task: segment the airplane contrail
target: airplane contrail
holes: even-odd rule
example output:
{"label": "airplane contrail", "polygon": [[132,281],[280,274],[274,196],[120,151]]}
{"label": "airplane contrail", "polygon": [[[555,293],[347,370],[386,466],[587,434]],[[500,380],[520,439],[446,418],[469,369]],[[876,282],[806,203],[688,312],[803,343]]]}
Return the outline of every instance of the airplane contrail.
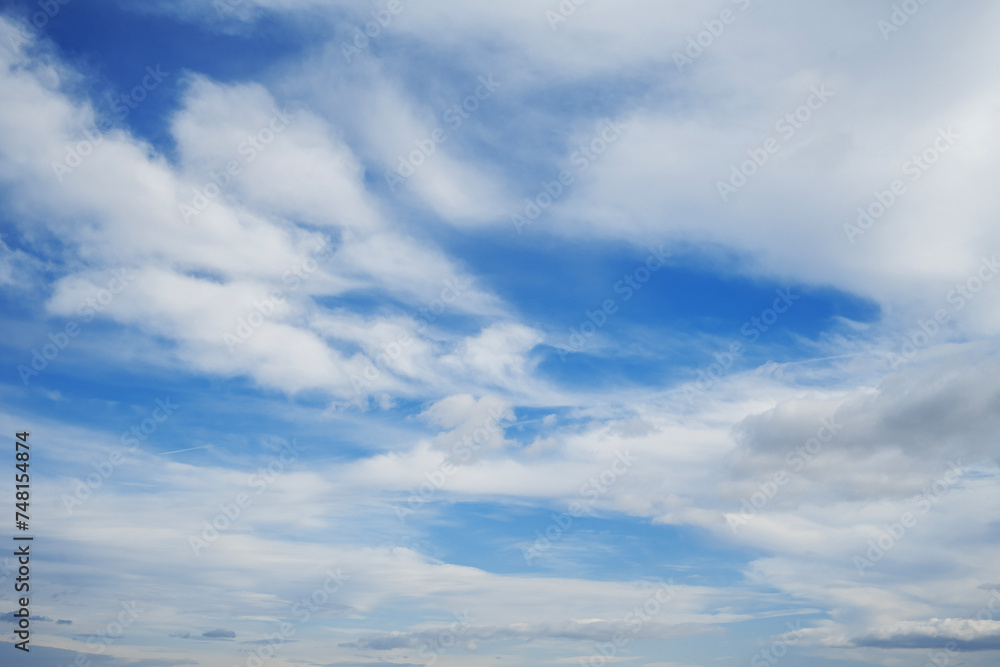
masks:
{"label": "airplane contrail", "polygon": [[203,446],[186,449],[172,451],[170,452],[162,452],[157,455],[164,455],[185,452],[190,451],[207,448],[211,448],[211,444],[206,446]]}

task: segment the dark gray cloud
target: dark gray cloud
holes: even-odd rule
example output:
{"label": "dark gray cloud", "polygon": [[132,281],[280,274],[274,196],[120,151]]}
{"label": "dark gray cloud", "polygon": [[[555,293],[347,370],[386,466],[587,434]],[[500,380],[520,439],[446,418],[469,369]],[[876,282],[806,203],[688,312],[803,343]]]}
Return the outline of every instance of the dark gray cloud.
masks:
{"label": "dark gray cloud", "polygon": [[169,636],[183,639],[206,640],[213,640],[222,639],[224,640],[235,639],[236,635],[235,631],[223,629],[217,629],[204,632],[200,635],[193,635],[188,631],[184,631],[170,634]]}
{"label": "dark gray cloud", "polygon": [[1000,635],[967,640],[955,637],[953,638],[914,634],[902,634],[885,638],[881,637],[867,637],[858,639],[853,642],[854,646],[870,648],[901,649],[925,649],[942,650],[951,642],[954,650],[966,652],[1000,650]]}
{"label": "dark gray cloud", "polygon": [[1000,650],[1000,622],[991,620],[958,619],[954,618],[939,619],[935,618],[924,622],[908,622],[889,630],[877,631],[855,639],[851,642],[852,646],[891,649],[929,649],[973,652],[977,651]]}
{"label": "dark gray cloud", "polygon": [[[975,344],[955,346],[925,359],[919,356],[881,381],[875,391],[857,391],[841,399],[807,397],[786,401],[762,413],[746,417],[732,431],[739,445],[728,458],[728,481],[722,486],[738,496],[747,491],[739,486],[742,480],[766,478],[783,469],[794,476],[774,505],[803,496],[832,495],[852,500],[897,499],[917,494],[948,469],[948,461],[960,462],[960,467],[997,459],[995,435],[1000,429],[1000,355]],[[802,455],[802,447],[821,436],[825,439],[817,456]],[[824,422],[837,425],[835,434],[822,429]]]}
{"label": "dark gray cloud", "polygon": [[201,637],[212,639],[235,639],[236,635],[235,631],[223,629],[216,629],[202,633]]}
{"label": "dark gray cloud", "polygon": [[[19,619],[14,616],[15,612],[11,611],[0,615],[0,622],[16,623]],[[53,619],[42,616],[29,616],[29,620],[43,622],[53,622]]]}
{"label": "dark gray cloud", "polygon": [[672,625],[648,622],[637,627],[635,623],[601,621],[590,623],[537,624],[512,627],[469,627],[465,628],[449,626],[419,632],[370,635],[353,642],[339,645],[346,648],[383,651],[395,649],[459,645],[469,641],[506,641],[513,640],[528,641],[546,639],[565,639],[587,641],[604,641],[620,632],[632,640],[654,638],[665,639],[719,631],[715,628],[685,624]]}

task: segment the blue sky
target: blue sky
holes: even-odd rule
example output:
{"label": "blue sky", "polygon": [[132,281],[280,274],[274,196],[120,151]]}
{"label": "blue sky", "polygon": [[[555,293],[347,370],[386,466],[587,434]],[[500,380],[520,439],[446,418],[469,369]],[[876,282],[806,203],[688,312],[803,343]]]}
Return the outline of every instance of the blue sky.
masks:
{"label": "blue sky", "polygon": [[[997,7],[884,2],[506,2],[262,0],[4,2],[0,18],[0,419],[7,433],[32,432],[32,651],[1,638],[2,664],[127,667],[303,665],[636,665],[640,667],[994,665],[1000,645],[1000,547],[989,509],[998,499],[995,435],[1000,424],[995,179],[1000,143],[1000,97],[995,88]],[[0,561],[0,628],[15,610],[10,558]]]}

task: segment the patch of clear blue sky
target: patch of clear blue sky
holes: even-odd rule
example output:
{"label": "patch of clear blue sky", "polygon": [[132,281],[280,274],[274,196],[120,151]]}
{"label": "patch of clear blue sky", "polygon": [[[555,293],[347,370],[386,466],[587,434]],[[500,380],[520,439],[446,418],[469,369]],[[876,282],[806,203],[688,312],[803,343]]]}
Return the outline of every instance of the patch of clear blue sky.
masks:
{"label": "patch of clear blue sky", "polygon": [[[407,524],[427,537],[419,546],[425,553],[446,562],[473,567],[500,574],[536,574],[540,576],[564,576],[600,580],[625,581],[674,579],[676,583],[717,587],[735,585],[743,581],[742,569],[754,558],[762,556],[766,552],[724,544],[704,529],[692,526],[658,525],[616,513],[599,513],[595,516],[574,518],[566,514],[568,508],[553,504],[549,507],[533,507],[518,503],[470,502],[442,504],[443,514],[428,508],[407,516]],[[521,548],[535,546],[538,535],[556,525],[554,516],[567,527],[547,546],[541,541],[537,556],[528,563]]]}

